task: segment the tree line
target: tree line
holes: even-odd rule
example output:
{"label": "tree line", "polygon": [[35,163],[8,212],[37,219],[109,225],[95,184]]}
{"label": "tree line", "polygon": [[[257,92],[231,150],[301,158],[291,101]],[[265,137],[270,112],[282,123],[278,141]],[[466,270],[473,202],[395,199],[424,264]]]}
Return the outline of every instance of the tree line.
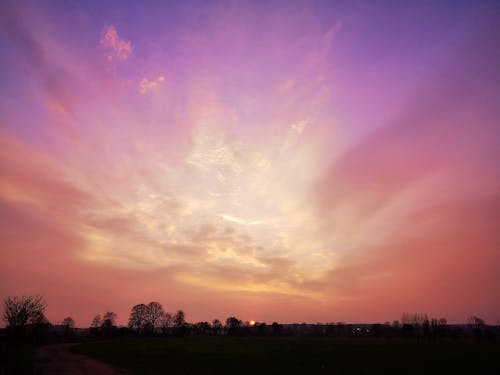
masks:
{"label": "tree line", "polygon": [[95,315],[87,329],[76,329],[74,319],[69,316],[56,325],[51,324],[45,316],[47,304],[41,296],[6,297],[3,302],[4,307],[3,318],[9,335],[38,337],[52,333],[68,337],[76,334],[93,336],[97,337],[143,335],[169,336],[204,335],[261,336],[314,336],[337,337],[358,337],[445,338],[471,337],[500,339],[500,326],[488,326],[479,316],[470,316],[466,325],[449,325],[445,318],[430,318],[424,313],[403,313],[400,321],[386,322],[382,324],[347,324],[343,322],[308,324],[281,324],[274,322],[269,325],[264,322],[244,322],[234,316],[228,317],[224,323],[218,319],[213,319],[212,322],[202,321],[188,324],[184,310],[178,310],[173,313],[166,311],[159,302],[142,303],[134,305],[131,309],[126,327],[117,327],[117,313],[110,311]]}

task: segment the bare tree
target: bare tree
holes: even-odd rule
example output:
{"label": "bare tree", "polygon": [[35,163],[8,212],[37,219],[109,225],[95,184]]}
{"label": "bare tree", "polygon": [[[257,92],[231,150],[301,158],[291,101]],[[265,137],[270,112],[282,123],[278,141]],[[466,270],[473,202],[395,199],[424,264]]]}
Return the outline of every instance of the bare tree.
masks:
{"label": "bare tree", "polygon": [[101,326],[102,322],[101,323],[101,318],[100,314],[96,314],[93,319],[91,324],[91,328],[96,329],[97,329]]}
{"label": "bare tree", "polygon": [[33,324],[48,323],[48,321],[45,317],[44,312],[47,306],[47,305],[41,296],[37,295],[33,296],[14,297],[10,296],[4,299],[4,310],[3,319],[9,327],[23,327],[27,324]]}
{"label": "bare tree", "polygon": [[427,314],[423,313],[403,313],[401,319],[402,324],[412,325],[418,327],[430,322],[429,321]]}
{"label": "bare tree", "polygon": [[116,325],[116,317],[117,317],[116,313],[107,311],[109,312],[107,312],[105,313],[102,320],[101,325],[104,328],[110,328]]}
{"label": "bare tree", "polygon": [[151,326],[151,328],[153,332],[159,321],[159,320],[164,313],[162,306],[159,302],[154,302],[154,301],[149,303],[147,307],[148,309],[148,313],[147,318],[148,322]]}
{"label": "bare tree", "polygon": [[149,311],[149,309],[147,305],[143,304],[140,304],[133,306],[129,319],[129,327],[137,329],[140,332],[145,326],[147,322]]}
{"label": "bare tree", "polygon": [[36,312],[33,317],[29,322],[31,324],[41,325],[44,324],[50,324],[49,320],[46,317],[43,312],[39,311],[40,312]]}
{"label": "bare tree", "polygon": [[473,315],[475,316],[470,316],[468,320],[469,327],[472,328],[474,335],[477,339],[482,337],[484,333],[485,321],[481,318],[478,316]]}
{"label": "bare tree", "polygon": [[470,316],[468,319],[468,325],[474,328],[480,328],[485,325],[485,321],[481,318],[477,316]]}

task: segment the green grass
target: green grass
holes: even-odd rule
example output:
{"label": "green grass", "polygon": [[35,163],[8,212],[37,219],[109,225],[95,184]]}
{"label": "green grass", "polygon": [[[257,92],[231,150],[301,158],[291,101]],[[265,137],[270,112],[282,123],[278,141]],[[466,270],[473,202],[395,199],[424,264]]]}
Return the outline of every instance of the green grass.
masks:
{"label": "green grass", "polygon": [[333,339],[310,338],[202,337],[188,337],[186,338],[135,338],[85,343],[74,347],[75,351],[129,370],[137,374],[259,374],[397,374],[490,373],[492,369],[497,368],[500,351],[500,345],[492,343],[478,343],[470,341],[448,341],[424,342],[395,340]]}

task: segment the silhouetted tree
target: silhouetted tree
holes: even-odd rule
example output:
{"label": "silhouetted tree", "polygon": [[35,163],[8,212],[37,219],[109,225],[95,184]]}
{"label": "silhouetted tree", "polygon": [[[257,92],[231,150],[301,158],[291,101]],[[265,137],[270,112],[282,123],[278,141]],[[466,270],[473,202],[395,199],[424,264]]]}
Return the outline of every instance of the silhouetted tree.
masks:
{"label": "silhouetted tree", "polygon": [[101,325],[101,318],[100,314],[96,314],[92,320],[90,327],[94,329],[98,329]]}
{"label": "silhouetted tree", "polygon": [[474,336],[477,338],[481,338],[483,336],[483,332],[485,324],[485,321],[481,318],[477,316],[470,316],[468,320],[468,326],[472,328]]}
{"label": "silhouetted tree", "polygon": [[138,304],[133,306],[130,314],[128,325],[131,328],[136,329],[139,333],[144,328],[148,320],[149,310],[148,306],[144,304]]}
{"label": "silhouetted tree", "polygon": [[468,318],[468,323],[471,327],[475,328],[479,328],[485,325],[485,321],[481,318],[477,316],[472,316]]}
{"label": "silhouetted tree", "polygon": [[402,320],[402,324],[410,324],[414,326],[415,327],[420,327],[425,323],[429,321],[427,314],[423,313],[404,313],[403,312],[401,322]]}
{"label": "silhouetted tree", "polygon": [[171,326],[172,324],[172,314],[169,312],[163,312],[159,319],[159,326],[160,326],[162,330],[162,334],[165,335]]}
{"label": "silhouetted tree", "polygon": [[194,324],[195,333],[201,335],[206,335],[211,333],[211,328],[209,323],[205,321],[201,322],[198,322]]}
{"label": "silhouetted tree", "polygon": [[116,320],[117,316],[116,313],[108,311],[108,312],[105,313],[102,320],[101,325],[102,328],[111,328],[115,326],[116,326]]}
{"label": "silhouetted tree", "polygon": [[174,334],[177,336],[183,336],[186,334],[187,326],[186,328],[185,316],[184,312],[182,310],[178,310],[174,315],[173,317],[174,329]]}
{"label": "silhouetted tree", "polygon": [[219,319],[214,319],[212,322],[212,329],[215,335],[219,335],[222,329],[222,324]]}
{"label": "silhouetted tree", "polygon": [[228,317],[226,320],[226,326],[229,328],[238,328],[240,327],[242,322],[238,319],[235,317]]}
{"label": "silhouetted tree", "polygon": [[75,323],[73,318],[69,316],[65,318],[64,318],[61,324],[64,328],[64,334],[67,336],[71,335],[73,332],[74,327]]}
{"label": "silhouetted tree", "polygon": [[151,327],[152,331],[156,328],[160,318],[161,318],[164,313],[164,311],[161,304],[157,302],[150,302],[147,307],[147,321]]}
{"label": "silhouetted tree", "polygon": [[226,326],[228,334],[233,335],[237,332],[240,327],[242,323],[238,318],[234,317],[228,317],[226,320]]}
{"label": "silhouetted tree", "polygon": [[101,323],[101,332],[105,335],[113,335],[117,329],[116,324],[116,320],[117,316],[115,312],[108,311],[103,315]]}
{"label": "silhouetted tree", "polygon": [[75,323],[73,318],[69,316],[65,318],[64,318],[62,322],[61,321],[61,325],[65,326],[71,329],[74,328]]}
{"label": "silhouetted tree", "polygon": [[183,311],[182,310],[178,310],[174,315],[173,318],[173,322],[175,327],[182,327],[185,323],[185,315]]}
{"label": "silhouetted tree", "polygon": [[95,335],[98,335],[102,322],[101,316],[100,314],[96,314],[93,318],[91,323],[90,326],[90,332]]}
{"label": "silhouetted tree", "polygon": [[49,320],[46,317],[43,312],[38,312],[34,314],[33,319],[28,323],[35,325],[43,325],[50,324]]}
{"label": "silhouetted tree", "polygon": [[401,333],[406,337],[417,336],[415,337],[429,336],[430,332],[430,322],[427,314],[423,313],[403,313],[402,316],[401,321],[403,325]]}
{"label": "silhouetted tree", "polygon": [[37,295],[33,296],[29,296],[15,297],[9,296],[4,299],[4,310],[3,319],[7,324],[7,326],[16,329],[23,329],[26,324],[45,324],[49,321],[45,318],[44,313],[47,305],[41,296]]}

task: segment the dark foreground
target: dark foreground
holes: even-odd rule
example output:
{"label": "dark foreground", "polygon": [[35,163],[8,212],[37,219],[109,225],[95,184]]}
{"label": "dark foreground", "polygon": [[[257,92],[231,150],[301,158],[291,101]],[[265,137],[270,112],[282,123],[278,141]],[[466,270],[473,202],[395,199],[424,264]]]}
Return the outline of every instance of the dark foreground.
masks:
{"label": "dark foreground", "polygon": [[35,359],[34,372],[37,375],[58,375],[62,374],[81,375],[115,375],[126,374],[126,372],[115,368],[107,364],[86,356],[72,352],[71,349],[75,344],[54,344],[39,347],[36,351]]}
{"label": "dark foreground", "polygon": [[460,341],[412,341],[376,339],[287,338],[258,337],[188,337],[186,338],[135,338],[85,343],[72,347],[75,352],[86,355],[138,374],[270,374],[441,374],[445,373],[474,374],[486,374],[499,368],[500,344],[490,342]]}

